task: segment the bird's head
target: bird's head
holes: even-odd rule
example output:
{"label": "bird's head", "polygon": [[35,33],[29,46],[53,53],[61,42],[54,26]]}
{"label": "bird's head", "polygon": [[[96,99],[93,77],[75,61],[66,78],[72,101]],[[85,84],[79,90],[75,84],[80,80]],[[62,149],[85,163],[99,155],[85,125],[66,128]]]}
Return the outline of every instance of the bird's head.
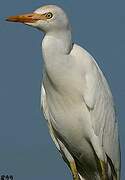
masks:
{"label": "bird's head", "polygon": [[65,29],[69,28],[69,24],[67,16],[63,10],[59,7],[55,5],[48,5],[39,8],[32,13],[19,15],[9,17],[5,20],[13,22],[18,22],[23,23],[27,25],[32,26],[39,29],[40,30],[46,32],[51,31],[55,30],[54,31],[58,30]]}

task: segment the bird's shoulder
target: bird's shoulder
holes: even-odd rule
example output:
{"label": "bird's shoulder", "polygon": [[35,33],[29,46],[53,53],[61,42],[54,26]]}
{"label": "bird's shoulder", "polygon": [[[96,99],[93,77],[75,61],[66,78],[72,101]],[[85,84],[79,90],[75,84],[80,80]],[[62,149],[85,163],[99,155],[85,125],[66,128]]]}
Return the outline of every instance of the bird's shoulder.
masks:
{"label": "bird's shoulder", "polygon": [[83,75],[85,86],[86,84],[86,89],[84,92],[84,97],[87,105],[92,109],[96,101],[100,99],[100,92],[103,94],[102,97],[104,96],[111,100],[112,103],[112,95],[110,89],[110,88],[104,75],[102,71],[98,65],[96,61],[93,57],[87,50],[76,44],[74,44],[71,54],[75,59],[75,61],[78,61],[78,64]]}
{"label": "bird's shoulder", "polygon": [[85,72],[92,72],[96,70],[97,70],[98,66],[91,54],[85,49],[77,44],[74,44],[71,52],[70,53],[70,54],[78,63]]}

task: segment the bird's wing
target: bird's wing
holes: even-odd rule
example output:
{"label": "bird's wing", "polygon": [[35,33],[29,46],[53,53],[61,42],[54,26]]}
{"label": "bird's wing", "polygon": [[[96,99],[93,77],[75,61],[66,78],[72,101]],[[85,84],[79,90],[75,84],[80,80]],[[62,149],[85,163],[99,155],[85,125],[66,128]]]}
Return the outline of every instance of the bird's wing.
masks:
{"label": "bird's wing", "polygon": [[103,148],[104,148],[104,151],[106,154],[111,160],[113,164],[118,176],[119,170],[119,165],[120,161],[119,156],[119,147],[118,134],[116,116],[114,106],[114,104],[111,92],[107,82],[102,72],[93,58],[88,54],[88,57],[89,65],[85,75],[86,89],[83,96],[87,107],[90,114],[93,128],[96,135],[98,136]]}
{"label": "bird's wing", "polygon": [[51,137],[56,146],[60,153],[61,153],[62,157],[69,167],[69,160],[67,159],[71,158],[70,159],[74,157],[71,157],[71,156],[64,144],[56,137],[54,130],[51,123],[51,118],[49,114],[47,103],[46,98],[46,93],[44,87],[44,85],[42,85],[41,92],[41,105],[43,110],[44,116],[47,121],[48,126],[50,135],[51,135]]}
{"label": "bird's wing", "polygon": [[59,151],[60,151],[60,147],[54,133],[50,118],[50,117],[47,104],[46,99],[46,93],[43,85],[42,84],[41,93],[41,108],[42,106],[44,116],[47,121],[48,126],[50,135],[51,135],[51,137],[56,146]]}

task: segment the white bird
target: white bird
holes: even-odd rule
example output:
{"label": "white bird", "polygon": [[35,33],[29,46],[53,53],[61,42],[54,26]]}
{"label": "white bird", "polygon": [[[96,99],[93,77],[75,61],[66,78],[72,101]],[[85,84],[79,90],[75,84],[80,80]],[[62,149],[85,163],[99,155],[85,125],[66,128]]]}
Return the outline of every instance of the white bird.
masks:
{"label": "white bird", "polygon": [[6,20],[16,22],[20,22],[36,28],[45,33],[42,43],[42,50],[44,62],[44,75],[43,80],[41,102],[44,114],[47,121],[51,137],[66,163],[70,167],[74,180],[120,180],[120,156],[118,132],[117,122],[112,95],[107,82],[102,72],[93,57],[84,49],[78,45],[73,43],[72,39],[71,30],[68,18],[65,12],[59,7],[55,5],[49,5],[41,7],[32,13],[15,16],[11,16]]}

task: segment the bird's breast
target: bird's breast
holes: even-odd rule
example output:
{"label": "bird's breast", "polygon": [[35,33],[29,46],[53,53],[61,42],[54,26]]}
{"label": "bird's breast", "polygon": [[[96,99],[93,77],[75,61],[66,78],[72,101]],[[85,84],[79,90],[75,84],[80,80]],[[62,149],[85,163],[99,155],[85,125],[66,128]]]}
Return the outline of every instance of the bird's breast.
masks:
{"label": "bird's breast", "polygon": [[47,100],[47,105],[49,109],[49,114],[51,114],[51,118],[53,125],[54,126],[56,130],[69,139],[76,139],[76,142],[81,141],[82,137],[89,133],[89,128],[87,128],[88,124],[86,122],[88,118],[87,109],[83,99],[83,92],[85,88],[85,83],[83,74],[82,74],[76,61],[67,57],[63,56],[59,57],[64,60],[56,59],[57,58],[56,56],[52,65],[51,61],[50,64],[48,63],[49,59],[48,57],[47,59],[45,67],[44,86],[45,88]]}
{"label": "bird's breast", "polygon": [[[86,120],[88,119],[86,105],[85,105],[81,94],[80,91],[72,87],[72,90],[70,91],[66,90],[72,86],[67,85],[67,89],[63,89],[63,91],[62,92],[57,89],[53,88],[53,86],[48,86],[47,84],[47,89],[45,86],[47,99],[47,103],[49,110],[49,114],[51,115],[51,119],[52,123],[56,130],[69,139],[76,139],[76,142],[81,140],[84,135],[88,134],[88,130]],[[79,136],[77,135],[78,133],[79,135]]]}

